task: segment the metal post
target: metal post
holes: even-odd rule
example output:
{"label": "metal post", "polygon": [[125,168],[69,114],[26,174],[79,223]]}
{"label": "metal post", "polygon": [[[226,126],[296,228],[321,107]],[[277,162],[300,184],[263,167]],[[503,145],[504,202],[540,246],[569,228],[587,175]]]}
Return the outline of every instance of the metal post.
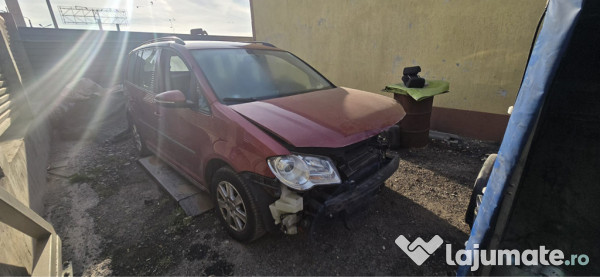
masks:
{"label": "metal post", "polygon": [[12,15],[17,27],[26,27],[26,22],[25,24],[24,18],[19,5],[18,0],[5,0],[5,3],[8,10]]}
{"label": "metal post", "polygon": [[98,11],[96,10],[92,10],[92,12],[98,24],[99,30],[103,30],[101,19]]}
{"label": "metal post", "polygon": [[46,0],[47,4],[51,17],[54,27],[54,28],[58,29],[58,25],[56,19],[51,5],[50,0]]}

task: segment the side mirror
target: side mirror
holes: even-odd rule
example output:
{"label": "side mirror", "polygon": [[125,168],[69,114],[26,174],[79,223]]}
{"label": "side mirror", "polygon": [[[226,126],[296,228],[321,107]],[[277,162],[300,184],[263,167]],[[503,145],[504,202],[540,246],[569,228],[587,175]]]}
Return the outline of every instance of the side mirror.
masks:
{"label": "side mirror", "polygon": [[187,102],[184,94],[179,90],[171,90],[169,91],[163,92],[155,96],[154,101],[159,105],[163,107],[172,108],[178,108],[189,107],[189,103]]}

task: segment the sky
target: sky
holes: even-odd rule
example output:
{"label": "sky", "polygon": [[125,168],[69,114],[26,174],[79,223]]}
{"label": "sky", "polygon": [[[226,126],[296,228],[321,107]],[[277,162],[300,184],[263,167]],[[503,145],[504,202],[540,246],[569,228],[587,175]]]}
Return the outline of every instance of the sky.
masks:
{"label": "sky", "polygon": [[[191,28],[203,28],[210,35],[252,36],[251,20],[249,0],[126,0],[51,0],[52,5],[59,28],[80,29],[98,29],[98,25],[75,25],[63,23],[58,6],[80,6],[94,8],[111,8],[127,10],[129,25],[121,26],[121,30],[148,32],[177,33],[189,34]],[[18,0],[26,22],[29,27],[28,17],[34,27],[47,26],[52,27],[52,22],[45,0]],[[104,24],[103,30],[117,30],[114,25]],[[0,0],[0,10],[6,10],[5,0]]]}

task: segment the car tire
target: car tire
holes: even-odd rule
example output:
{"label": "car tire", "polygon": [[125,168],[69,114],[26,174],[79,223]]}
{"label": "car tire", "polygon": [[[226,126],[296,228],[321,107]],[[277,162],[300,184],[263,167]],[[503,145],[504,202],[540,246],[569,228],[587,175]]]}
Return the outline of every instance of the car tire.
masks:
{"label": "car tire", "polygon": [[259,238],[265,234],[265,230],[261,218],[257,204],[261,202],[252,192],[250,188],[239,175],[229,167],[222,167],[214,173],[211,183],[211,195],[215,204],[215,214],[230,236],[241,242],[250,242]]}
{"label": "car tire", "polygon": [[479,209],[483,196],[486,187],[495,161],[498,154],[491,154],[487,158],[482,167],[475,182],[465,216],[465,222],[472,228],[476,217],[478,213]]}
{"label": "car tire", "polygon": [[133,123],[131,125],[132,135],[135,147],[138,152],[139,156],[142,157],[149,156],[151,153],[148,149],[145,143],[138,130],[137,126]]}

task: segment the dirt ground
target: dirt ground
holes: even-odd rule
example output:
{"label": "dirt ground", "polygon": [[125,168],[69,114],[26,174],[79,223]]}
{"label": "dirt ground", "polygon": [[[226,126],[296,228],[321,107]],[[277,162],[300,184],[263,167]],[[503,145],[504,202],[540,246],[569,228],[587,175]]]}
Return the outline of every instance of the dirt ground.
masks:
{"label": "dirt ground", "polygon": [[114,143],[104,143],[104,139],[123,130],[126,126],[116,126],[95,139],[83,142],[54,140],[48,176],[50,188],[45,200],[46,218],[53,224],[63,241],[63,260],[72,261],[75,275],[454,275],[456,268],[446,265],[443,251],[439,250],[421,266],[417,266],[395,245],[394,240],[400,235],[405,235],[410,241],[420,236],[427,241],[437,233],[456,250],[463,245],[468,236],[469,230],[463,219],[473,183],[486,155],[497,152],[498,145],[471,140],[453,142],[434,140],[425,148],[399,151],[402,159],[399,170],[386,182],[386,187],[371,205],[348,222],[349,230],[338,218],[320,225],[315,236],[304,233],[298,235],[270,234],[250,244],[241,244],[229,238],[212,211],[197,217],[187,217],[170,197],[144,170],[138,163],[132,140],[128,139]]}

